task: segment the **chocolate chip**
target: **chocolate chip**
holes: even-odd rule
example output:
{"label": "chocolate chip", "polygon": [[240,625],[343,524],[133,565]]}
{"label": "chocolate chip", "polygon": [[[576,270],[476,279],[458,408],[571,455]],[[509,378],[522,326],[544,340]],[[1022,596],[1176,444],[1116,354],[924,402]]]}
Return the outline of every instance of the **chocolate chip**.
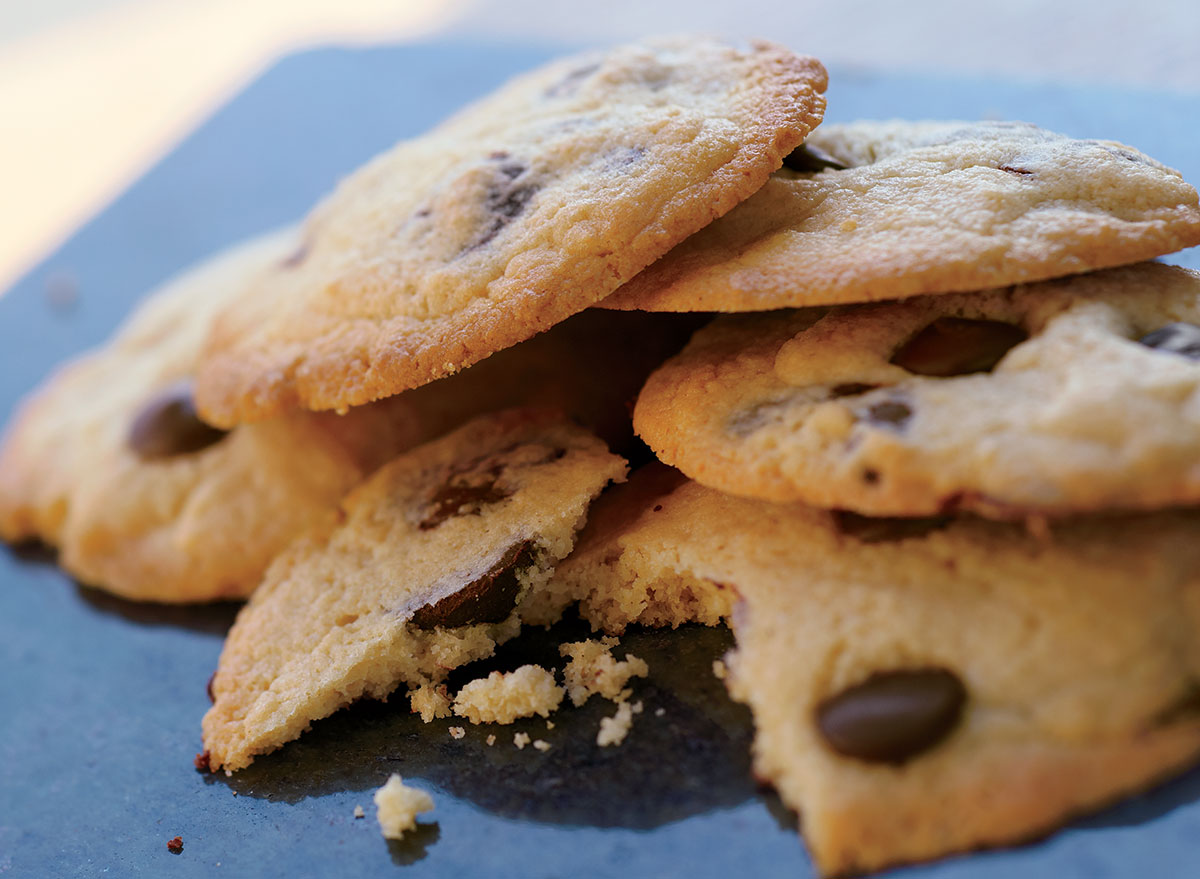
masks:
{"label": "chocolate chip", "polygon": [[955,674],[942,667],[876,672],[866,680],[823,701],[816,707],[815,720],[824,740],[839,754],[870,762],[899,764],[937,745],[952,731],[959,721],[966,701],[966,689]]}
{"label": "chocolate chip", "polygon": [[932,322],[905,343],[892,357],[891,362],[913,373],[927,376],[944,377],[991,371],[1008,351],[1028,338],[1028,334],[1018,326],[1002,321],[941,317]]}
{"label": "chocolate chip", "polygon": [[999,166],[999,170],[1019,176],[1031,176],[1034,172],[1028,169],[1006,165]]}
{"label": "chocolate chip", "polygon": [[208,680],[206,687],[206,692],[209,699],[210,703],[215,703],[215,696],[213,686],[217,672],[214,669],[214,671]]}
{"label": "chocolate chip", "polygon": [[307,258],[310,252],[311,247],[309,242],[305,239],[291,254],[281,261],[280,265],[285,268],[295,268],[301,265]]}
{"label": "chocolate chip", "polygon": [[840,162],[828,153],[811,144],[802,144],[786,156],[783,161],[784,166],[792,170],[803,173],[814,173],[826,170],[846,170],[850,167]]}
{"label": "chocolate chip", "polygon": [[500,163],[495,168],[495,177],[488,187],[484,200],[484,206],[490,218],[479,236],[465,250],[473,250],[489,242],[510,223],[523,213],[528,204],[541,188],[540,184],[529,181],[518,183],[529,171],[529,167],[515,160],[510,161],[507,153],[499,152],[492,154],[492,158]]}
{"label": "chocolate chip", "polygon": [[495,478],[499,474],[491,474],[491,480],[477,484],[465,484],[449,482],[440,487],[429,503],[431,509],[419,523],[419,530],[429,530],[437,527],[450,518],[456,516],[478,514],[484,507],[506,499],[512,493],[495,485]]}
{"label": "chocolate chip", "polygon": [[423,630],[436,627],[453,628],[480,623],[498,623],[506,619],[516,606],[521,587],[516,574],[530,566],[536,561],[532,541],[525,541],[511,546],[496,564],[484,575],[431,605],[418,609],[411,618],[412,625]]}
{"label": "chocolate chip", "polygon": [[1148,347],[1181,355],[1191,359],[1200,359],[1200,326],[1184,322],[1173,322],[1140,338],[1140,343]]}
{"label": "chocolate chip", "polygon": [[190,382],[184,382],[167,389],[146,403],[134,421],[127,438],[128,446],[143,460],[155,460],[200,451],[220,441],[228,434],[201,421],[194,407]]}
{"label": "chocolate chip", "polygon": [[568,72],[562,79],[545,90],[545,96],[550,97],[564,97],[569,96],[577,92],[583,81],[599,69],[600,63],[591,63]]}
{"label": "chocolate chip", "polygon": [[846,383],[834,386],[830,390],[830,398],[837,398],[862,394],[876,389],[879,385],[874,385],[862,383]]}
{"label": "chocolate chip", "polygon": [[870,517],[843,510],[835,510],[830,513],[835,525],[841,534],[855,538],[864,543],[875,543],[897,541],[923,536],[945,526],[951,519],[945,516],[913,518],[881,517]]}
{"label": "chocolate chip", "polygon": [[868,407],[867,412],[868,418],[873,422],[899,429],[905,426],[914,413],[908,404],[898,400],[885,400]]}

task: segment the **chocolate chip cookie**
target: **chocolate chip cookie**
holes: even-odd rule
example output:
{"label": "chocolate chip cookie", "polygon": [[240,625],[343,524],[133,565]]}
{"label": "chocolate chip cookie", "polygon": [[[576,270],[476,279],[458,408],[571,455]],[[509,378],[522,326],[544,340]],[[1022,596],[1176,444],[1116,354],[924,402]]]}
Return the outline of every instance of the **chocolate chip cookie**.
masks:
{"label": "chocolate chip cookie", "polygon": [[1182,268],[1144,263],[1051,281],[975,294],[954,294],[863,306],[723,317],[699,332],[687,348],[650,377],[635,409],[635,427],[661,458],[702,483],[734,493],[881,515],[920,516],[964,509],[999,518],[1108,509],[1148,509],[1200,501],[1200,346],[1200,275]]}
{"label": "chocolate chip cookie", "polygon": [[522,623],[521,605],[544,586],[556,563],[570,551],[590,503],[608,481],[624,479],[624,463],[592,435],[542,410],[510,410],[471,421],[456,431],[395,459],[352,492],[326,522],[295,542],[278,557],[229,633],[212,686],[215,703],[202,721],[209,768],[235,770],[300,735],[310,723],[363,696],[383,698],[403,682],[415,687],[442,679],[451,668],[490,654],[497,643],[516,635]]}
{"label": "chocolate chip cookie", "polygon": [[150,296],[106,346],[62,368],[21,407],[0,448],[0,536],[8,540],[36,538],[60,547],[60,564],[82,581],[133,599],[178,602],[244,597],[257,583],[271,558],[297,533],[330,508],[369,471],[393,454],[392,446],[408,428],[377,410],[362,410],[347,418],[304,412],[226,433],[199,419],[192,403],[191,374],[213,312],[238,298],[255,273],[288,254],[295,246],[295,231],[284,231],[241,245],[187,271]]}
{"label": "chocolate chip cookie", "polygon": [[817,61],[766,43],[736,46],[701,38],[675,37],[562,60],[522,76],[418,139],[401,143],[355,172],[309,216],[300,247],[218,320],[196,382],[200,413],[221,428],[296,408],[342,410],[444,377],[547,328],[606,296],[663,253],[758,189],[822,117],[826,72]]}
{"label": "chocolate chip cookie", "polygon": [[1017,122],[863,122],[822,125],[756,195],[676,248],[605,301],[605,307],[675,310],[745,311],[902,298],[914,295],[978,290],[1136,262],[1200,243],[1200,209],[1196,190],[1177,173],[1131,147],[1111,141],[1075,139]]}
{"label": "chocolate chip cookie", "polygon": [[611,509],[607,528],[586,529],[579,549],[602,564],[582,564],[572,555],[554,573],[559,588],[577,590],[595,624],[620,629],[638,604],[660,607],[660,622],[686,622],[690,602],[663,602],[661,595],[729,596],[736,645],[725,682],[755,715],[754,768],[796,810],[814,863],[822,874],[856,873],[976,848],[1026,840],[1178,770],[1200,755],[1200,641],[1200,546],[1197,511],[1082,518],[1055,524],[1048,536],[1033,537],[1018,525],[971,518],[879,519],[730,496],[661,471],[645,486],[638,471],[626,487],[623,526]]}

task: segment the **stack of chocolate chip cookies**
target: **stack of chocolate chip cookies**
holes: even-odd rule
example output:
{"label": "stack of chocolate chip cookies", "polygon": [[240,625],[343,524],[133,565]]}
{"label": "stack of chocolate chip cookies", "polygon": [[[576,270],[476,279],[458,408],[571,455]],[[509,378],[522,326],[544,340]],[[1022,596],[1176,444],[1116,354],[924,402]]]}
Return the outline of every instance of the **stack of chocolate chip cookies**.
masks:
{"label": "stack of chocolate chip cookies", "polygon": [[108,346],[65,367],[27,401],[0,444],[0,537],[50,542],[74,577],[132,599],[175,602],[247,597],[213,679],[199,767],[235,772],[357,698],[434,685],[531,625],[553,623],[573,604],[597,629],[727,622],[737,636],[726,684],[755,716],[755,768],[798,813],[817,869],[839,875],[1025,839],[1190,764],[1200,748],[1200,275],[1145,260],[1200,243],[1198,193],[1175,172],[1122,143],[1076,140],[1020,123],[874,122],[822,126],[826,74],[818,61],[770,44],[674,37],[564,60],[520,77],[422,137],[399,144],[351,175],[300,224],[217,256],[149,297]]}

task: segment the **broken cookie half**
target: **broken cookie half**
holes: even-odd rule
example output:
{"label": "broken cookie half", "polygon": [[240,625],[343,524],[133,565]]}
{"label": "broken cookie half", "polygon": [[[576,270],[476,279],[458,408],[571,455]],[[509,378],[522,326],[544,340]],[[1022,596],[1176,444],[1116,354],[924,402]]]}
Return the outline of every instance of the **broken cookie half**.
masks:
{"label": "broken cookie half", "polygon": [[[582,595],[585,615],[601,628],[618,629],[649,611],[659,623],[682,622],[732,594],[731,623],[737,642],[725,684],[754,712],[754,767],[800,815],[803,833],[819,873],[845,875],[1040,836],[1075,815],[1152,784],[1200,756],[1197,631],[1200,621],[1200,554],[1195,510],[1074,519],[1037,538],[1014,524],[967,518],[881,519],[735,497],[659,471],[638,472],[616,493],[626,499],[623,518],[610,503],[590,521],[576,553],[557,568],[553,587]],[[667,603],[663,591],[691,592],[697,601]]]}
{"label": "broken cookie half", "polygon": [[212,686],[214,704],[202,722],[208,767],[235,770],[300,735],[313,722],[362,697],[384,698],[402,682],[414,686],[441,679],[453,668],[486,655],[521,629],[523,605],[541,590],[558,560],[569,554],[591,501],[608,482],[623,480],[626,465],[597,438],[551,413],[538,410],[511,410],[475,420],[448,435],[397,458],[350,494],[327,522],[296,541],[276,561],[229,633]]}

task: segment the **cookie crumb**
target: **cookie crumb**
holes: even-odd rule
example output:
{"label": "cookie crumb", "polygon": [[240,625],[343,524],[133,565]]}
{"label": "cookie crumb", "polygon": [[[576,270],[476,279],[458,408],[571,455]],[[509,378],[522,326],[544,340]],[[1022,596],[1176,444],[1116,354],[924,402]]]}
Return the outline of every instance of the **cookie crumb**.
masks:
{"label": "cookie crumb", "polygon": [[541,752],[545,752],[551,749],[551,744],[541,739],[537,739],[532,742],[533,747]]}
{"label": "cookie crumb", "polygon": [[714,676],[720,680],[725,680],[728,672],[728,668],[722,660],[718,659],[713,661],[712,669]]}
{"label": "cookie crumb", "polygon": [[409,692],[409,697],[412,710],[420,715],[424,722],[428,723],[437,718],[443,718],[451,715],[451,701],[445,686],[427,683]]}
{"label": "cookie crumb", "polygon": [[523,750],[526,745],[530,743],[531,738],[526,732],[520,732],[516,734],[515,733],[513,741],[518,750]]}
{"label": "cookie crumb", "polygon": [[212,772],[210,761],[210,752],[206,750],[195,755],[194,762],[194,766],[197,771],[206,772]]}
{"label": "cookie crumb", "polygon": [[546,722],[546,726],[547,730],[552,730],[555,728],[555,724],[547,718]]}
{"label": "cookie crumb", "polygon": [[464,738],[466,733],[464,727],[450,727],[448,731],[451,737],[456,740]]}
{"label": "cookie crumb", "polygon": [[654,711],[655,717],[663,717],[665,714],[665,708],[659,707]]}
{"label": "cookie crumb", "polygon": [[489,747],[494,745],[496,741],[496,736],[493,734],[489,734],[486,739],[486,743]]}
{"label": "cookie crumb", "polygon": [[475,724],[486,722],[508,724],[517,719],[537,714],[546,717],[560,705],[565,691],[555,683],[554,673],[538,665],[524,665],[509,673],[493,672],[487,677],[472,681],[463,686],[455,698],[453,705],[453,712]]}
{"label": "cookie crumb", "polygon": [[180,854],[183,850],[183,842],[181,836],[175,836],[166,843],[168,851],[174,854]]}
{"label": "cookie crumb", "polygon": [[365,817],[365,812],[364,808],[360,804],[356,804],[353,811],[353,817],[356,819],[361,819]]}
{"label": "cookie crumb", "polygon": [[602,718],[596,740],[597,745],[603,747],[619,745],[624,741],[632,725],[633,713],[632,707],[627,701],[623,701],[618,704],[617,713],[612,717]]}
{"label": "cookie crumb", "polygon": [[377,818],[384,838],[401,840],[405,832],[416,829],[416,814],[431,811],[435,806],[429,794],[424,791],[405,786],[400,775],[392,774],[385,785],[378,790],[373,797],[377,812]]}
{"label": "cookie crumb", "polygon": [[610,651],[618,640],[610,636],[602,639],[568,643],[560,646],[560,654],[570,658],[563,672],[567,693],[574,705],[580,706],[592,695],[598,693],[605,698],[621,701],[620,695],[631,678],[636,676],[645,677],[648,673],[648,667],[645,661],[628,653],[623,661],[615,660]]}
{"label": "cookie crumb", "polygon": [[635,715],[641,714],[644,709],[643,701],[639,700],[632,704],[631,709],[632,713]]}

